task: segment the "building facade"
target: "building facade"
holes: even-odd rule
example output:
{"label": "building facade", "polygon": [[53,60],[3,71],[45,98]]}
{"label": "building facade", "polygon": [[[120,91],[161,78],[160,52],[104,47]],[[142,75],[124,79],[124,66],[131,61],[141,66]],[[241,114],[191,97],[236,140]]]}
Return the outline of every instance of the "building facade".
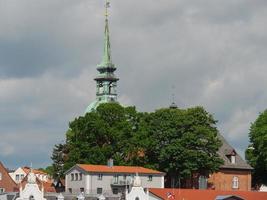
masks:
{"label": "building facade", "polygon": [[[31,170],[30,167],[20,167],[13,172],[9,173],[9,174],[14,181],[18,184],[19,182],[20,184],[22,180],[29,174]],[[49,175],[46,173],[40,170],[34,169],[32,171],[37,177],[39,179],[42,181],[46,181],[45,182],[49,181]]]}
{"label": "building facade", "polygon": [[221,142],[222,140],[222,145],[218,153],[222,159],[223,159],[224,163],[220,168],[219,172],[213,174],[209,177],[208,182],[210,188],[215,190],[236,191],[250,191],[251,189],[251,172],[253,168],[248,164],[241,157],[229,143],[220,135],[219,135]]}
{"label": "building facade", "polygon": [[29,172],[26,178],[26,182],[24,186],[21,185],[20,188],[19,197],[16,199],[19,200],[46,200],[44,197],[44,188],[37,184],[37,178],[35,174],[31,171],[32,172]]}
{"label": "building facade", "polygon": [[142,187],[147,188],[164,188],[164,173],[162,172],[141,167],[124,166],[92,165],[79,164],[74,166],[66,172],[65,178],[65,182],[66,192],[76,194],[83,192],[86,194],[95,195],[105,194],[116,195],[125,192],[126,188],[130,188],[133,183],[134,177],[137,173],[138,174],[142,183]]}
{"label": "building facade", "polygon": [[0,194],[7,192],[14,192],[18,191],[18,187],[17,185],[10,176],[7,170],[1,162],[0,163]]}

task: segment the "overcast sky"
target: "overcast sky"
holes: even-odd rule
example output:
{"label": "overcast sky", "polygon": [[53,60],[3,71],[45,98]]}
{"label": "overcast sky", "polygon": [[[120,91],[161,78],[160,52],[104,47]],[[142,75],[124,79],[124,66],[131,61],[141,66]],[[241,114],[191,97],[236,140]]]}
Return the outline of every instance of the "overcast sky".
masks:
{"label": "overcast sky", "polygon": [[[182,108],[200,105],[205,107],[218,121],[218,127],[221,133],[237,150],[242,156],[249,142],[248,135],[250,124],[267,106],[267,28],[266,24],[267,14],[267,0],[261,0],[113,0],[111,4],[110,29],[113,60],[118,69],[116,72],[120,79],[118,83],[119,101],[124,105],[135,105],[139,111],[152,111],[158,108],[169,106],[174,92],[177,105]],[[101,61],[103,42],[104,20],[104,0],[0,0],[0,160],[9,168],[28,165],[32,162],[34,167],[45,167],[51,163],[50,157],[53,146],[64,140],[69,121],[82,114],[89,103],[95,99],[95,83],[92,79],[97,75],[96,66]]]}

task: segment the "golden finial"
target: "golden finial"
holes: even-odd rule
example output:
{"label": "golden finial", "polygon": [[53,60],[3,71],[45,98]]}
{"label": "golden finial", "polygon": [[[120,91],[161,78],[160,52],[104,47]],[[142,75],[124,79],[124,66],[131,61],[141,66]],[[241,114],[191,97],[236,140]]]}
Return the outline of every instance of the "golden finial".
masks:
{"label": "golden finial", "polygon": [[105,7],[105,17],[108,18],[108,9],[110,6],[110,1],[108,0],[106,0]]}

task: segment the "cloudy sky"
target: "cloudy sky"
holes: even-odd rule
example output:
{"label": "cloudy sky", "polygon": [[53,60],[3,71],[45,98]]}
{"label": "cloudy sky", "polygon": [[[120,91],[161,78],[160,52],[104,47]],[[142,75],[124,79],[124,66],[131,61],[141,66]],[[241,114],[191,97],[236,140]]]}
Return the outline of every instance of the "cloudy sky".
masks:
{"label": "cloudy sky", "polygon": [[[267,14],[267,0],[134,0],[112,0],[111,5],[110,28],[113,60],[118,69],[119,83],[119,101],[125,105],[136,105],[139,111],[150,111],[170,105],[173,93],[175,93],[175,102],[182,108],[199,105],[203,106],[218,119],[219,130],[242,156],[248,144],[248,134],[250,123],[254,121],[260,112],[267,108],[267,28],[266,24]],[[95,97],[95,83],[92,79],[97,75],[96,66],[100,61],[102,54],[104,21],[103,12],[104,0],[0,0],[0,159],[7,167],[12,168],[33,163],[33,167],[45,167],[51,163],[50,157],[53,145],[64,140],[69,121],[82,114],[87,106]]]}

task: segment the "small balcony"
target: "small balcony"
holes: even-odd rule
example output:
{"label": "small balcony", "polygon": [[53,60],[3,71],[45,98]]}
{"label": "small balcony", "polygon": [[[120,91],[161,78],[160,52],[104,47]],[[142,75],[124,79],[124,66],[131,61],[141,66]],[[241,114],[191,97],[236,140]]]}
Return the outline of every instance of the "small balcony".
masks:
{"label": "small balcony", "polygon": [[130,178],[125,179],[123,178],[113,178],[111,181],[111,185],[114,186],[124,186],[132,184],[132,179]]}

